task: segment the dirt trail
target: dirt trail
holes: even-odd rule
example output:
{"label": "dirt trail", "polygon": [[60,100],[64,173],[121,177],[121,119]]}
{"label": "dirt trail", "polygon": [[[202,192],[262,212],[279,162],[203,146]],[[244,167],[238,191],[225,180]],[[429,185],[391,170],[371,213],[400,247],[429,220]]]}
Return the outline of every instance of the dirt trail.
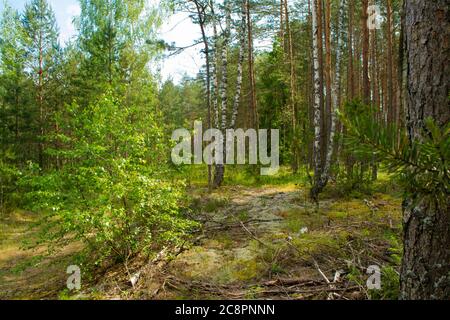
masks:
{"label": "dirt trail", "polygon": [[[163,299],[172,298],[225,298],[229,299],[254,298],[279,298],[284,299],[341,297],[360,298],[362,294],[360,288],[349,282],[340,280],[333,286],[326,282],[332,282],[336,271],[344,265],[344,259],[339,260],[337,252],[348,242],[346,233],[341,240],[341,231],[352,227],[354,219],[348,215],[342,219],[334,216],[336,204],[333,200],[321,201],[319,208],[307,200],[305,190],[300,190],[293,185],[272,187],[256,188],[233,187],[221,189],[220,194],[202,195],[196,218],[203,222],[204,228],[195,245],[179,255],[164,268],[146,277],[140,287],[138,297]],[[364,211],[364,215],[369,215],[371,211],[362,200],[357,200],[360,211]],[[359,215],[353,228],[361,228],[364,224]]]}
{"label": "dirt trail", "polygon": [[[369,199],[344,199],[330,197],[320,202],[319,208],[308,200],[307,191],[293,184],[276,186],[252,187],[224,187],[210,194],[204,190],[194,189],[190,191],[193,197],[192,218],[200,222],[202,228],[194,237],[194,243],[189,247],[184,247],[174,256],[164,251],[150,263],[142,260],[133,261],[126,271],[121,265],[108,271],[89,283],[84,282],[85,286],[81,292],[63,297],[78,299],[90,298],[99,299],[211,299],[358,299],[367,297],[367,293],[361,284],[366,267],[371,264],[384,265],[394,265],[399,249],[397,242],[400,232],[400,200],[387,194],[376,194]],[[9,221],[1,221],[2,233],[0,248],[0,298],[54,299],[60,297],[65,288],[66,268],[76,247],[68,248],[56,256],[40,259],[40,252],[19,250],[21,240],[32,235],[28,234],[25,227],[31,222],[29,214],[22,214]],[[343,270],[342,276],[334,279],[337,270]],[[130,275],[137,280],[133,286],[130,282]]]}

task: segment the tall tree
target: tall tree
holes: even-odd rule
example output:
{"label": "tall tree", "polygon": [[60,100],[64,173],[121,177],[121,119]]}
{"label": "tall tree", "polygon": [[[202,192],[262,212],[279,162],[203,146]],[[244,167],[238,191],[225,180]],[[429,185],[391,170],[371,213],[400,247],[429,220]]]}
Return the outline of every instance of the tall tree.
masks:
{"label": "tall tree", "polygon": [[23,17],[23,27],[25,35],[24,39],[26,50],[26,66],[30,76],[33,80],[36,103],[38,107],[38,133],[39,137],[38,148],[39,165],[43,168],[45,164],[44,161],[44,144],[43,139],[46,133],[46,123],[50,115],[49,95],[50,95],[49,89],[55,69],[55,63],[58,59],[59,50],[58,37],[58,31],[54,13],[46,0],[33,0],[25,6],[25,11]]}
{"label": "tall tree", "polygon": [[2,106],[0,116],[0,124],[1,136],[0,140],[1,148],[5,150],[11,147],[16,152],[16,156],[22,155],[27,152],[29,132],[24,136],[24,127],[30,122],[29,105],[27,90],[29,83],[24,73],[25,65],[25,49],[22,42],[23,36],[23,31],[19,13],[8,5],[6,5],[3,11],[0,22],[0,102]]}
{"label": "tall tree", "polygon": [[[330,170],[334,147],[334,141],[336,130],[337,115],[336,114],[339,108],[338,89],[340,85],[341,77],[341,52],[340,43],[342,35],[341,31],[343,28],[343,20],[345,9],[345,0],[340,0],[339,15],[337,26],[336,57],[335,77],[331,92],[332,100],[332,108],[330,116],[331,116],[329,140],[326,146],[321,146],[321,148],[326,148],[324,167],[317,170],[319,175],[315,180],[314,186],[311,190],[311,197],[317,201],[317,198],[327,184],[330,177]],[[317,135],[315,139],[318,139]]]}
{"label": "tall tree", "polygon": [[290,81],[289,85],[290,93],[290,104],[292,115],[292,132],[293,136],[292,147],[292,162],[291,166],[294,173],[298,172],[299,160],[299,153],[298,146],[299,142],[297,128],[297,124],[298,120],[297,115],[298,111],[297,110],[296,91],[297,91],[296,85],[296,81],[295,66],[292,33],[290,25],[289,14],[289,10],[288,6],[287,1],[281,2],[284,7],[284,13],[286,25],[287,43],[288,52],[289,70],[290,68],[289,77]]}
{"label": "tall tree", "polygon": [[[200,26],[202,36],[202,40],[204,45],[204,51],[206,63],[206,82],[207,118],[208,128],[211,128],[211,73],[210,69],[211,65],[210,60],[210,56],[209,41],[206,32],[206,26],[207,14],[206,10],[209,5],[200,3],[200,1],[196,0],[191,0],[193,1],[197,11],[197,16],[198,22]],[[208,164],[208,186],[210,190],[212,186],[212,166]]]}
{"label": "tall tree", "polygon": [[255,70],[254,61],[253,38],[253,28],[251,15],[251,11],[250,0],[244,0],[245,2],[247,21],[247,27],[248,63],[249,76],[250,88],[250,107],[251,121],[251,125],[254,129],[258,129],[257,101],[256,100],[256,87]]}
{"label": "tall tree", "polygon": [[387,111],[387,120],[388,124],[395,124],[395,116],[396,112],[395,105],[394,93],[393,66],[393,33],[392,4],[392,0],[387,0],[387,17],[386,26],[387,48],[386,52],[387,56],[387,99],[386,103]]}
{"label": "tall tree", "polygon": [[362,41],[362,49],[363,71],[363,99],[364,103],[368,105],[371,99],[370,93],[369,74],[369,40],[368,17],[368,0],[363,0],[362,5],[361,26],[363,34]]}
{"label": "tall tree", "polygon": [[[318,0],[312,0],[311,8],[312,24],[313,52],[313,81],[314,85],[313,94],[313,110],[314,146],[313,150],[314,156],[314,186],[319,185],[321,173],[321,152],[322,139],[321,135],[322,129],[320,98],[321,84],[320,77],[319,44],[321,41],[321,37],[319,37],[319,29],[318,8],[321,4],[316,1]],[[317,201],[317,194],[314,187],[311,191],[311,197]]]}
{"label": "tall tree", "polygon": [[[442,128],[450,122],[450,107],[448,97],[450,90],[450,67],[448,60],[450,53],[450,9],[448,0],[423,1],[419,0],[405,1],[405,36],[407,67],[407,94],[408,132],[410,141],[422,140],[427,133],[425,129],[425,118],[430,117]],[[404,251],[401,269],[401,298],[406,299],[448,299],[450,295],[450,207],[448,198],[442,203],[437,201],[432,197],[421,197],[417,194],[413,194],[405,200],[403,217],[404,231]]]}

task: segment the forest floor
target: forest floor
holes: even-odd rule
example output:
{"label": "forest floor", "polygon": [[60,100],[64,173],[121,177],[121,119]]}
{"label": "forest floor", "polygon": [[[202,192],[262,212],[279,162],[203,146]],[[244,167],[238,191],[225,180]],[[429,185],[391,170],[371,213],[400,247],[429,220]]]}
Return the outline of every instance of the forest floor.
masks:
{"label": "forest floor", "polygon": [[[26,228],[34,220],[32,212],[16,212],[7,219],[0,220],[0,298],[63,299],[358,299],[395,297],[401,251],[401,198],[386,181],[381,181],[370,196],[357,193],[345,195],[325,192],[318,206],[308,200],[308,189],[290,182],[255,186],[229,185],[211,193],[200,187],[190,187],[192,202],[192,219],[199,221],[202,226],[190,244],[178,249],[175,253],[162,251],[156,258],[149,262],[138,258],[126,267],[118,266],[91,278],[81,292],[70,295],[65,287],[67,276],[66,269],[71,263],[70,256],[80,248],[75,244],[56,254],[48,257],[42,254],[42,248],[32,251],[20,250],[21,240],[34,236]],[[382,290],[368,290],[366,284],[367,268],[374,265],[379,266],[382,272]]]}

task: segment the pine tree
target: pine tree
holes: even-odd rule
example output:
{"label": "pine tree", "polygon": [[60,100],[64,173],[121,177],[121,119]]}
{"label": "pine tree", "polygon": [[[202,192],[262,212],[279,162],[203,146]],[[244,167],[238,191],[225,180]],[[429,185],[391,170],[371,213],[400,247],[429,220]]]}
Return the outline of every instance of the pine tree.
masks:
{"label": "pine tree", "polygon": [[55,79],[56,62],[60,51],[58,40],[58,30],[54,13],[46,0],[33,0],[26,5],[22,20],[24,33],[24,45],[26,52],[25,66],[28,73],[33,82],[33,91],[36,103],[38,116],[37,120],[38,152],[39,165],[42,169],[47,165],[44,153],[45,144],[43,140],[48,130],[48,125],[53,114],[55,105],[51,105],[51,101],[50,97],[53,93],[51,91],[52,83]]}

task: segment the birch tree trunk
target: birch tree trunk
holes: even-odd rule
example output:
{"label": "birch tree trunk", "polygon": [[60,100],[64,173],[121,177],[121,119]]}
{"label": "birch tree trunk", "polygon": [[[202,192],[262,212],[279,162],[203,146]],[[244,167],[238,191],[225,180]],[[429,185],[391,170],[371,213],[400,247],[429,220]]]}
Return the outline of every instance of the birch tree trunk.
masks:
{"label": "birch tree trunk", "polygon": [[[222,136],[219,142],[220,144],[224,145],[225,141],[224,137],[227,125],[227,117],[228,95],[227,91],[228,89],[228,46],[230,39],[231,17],[230,2],[227,0],[224,3],[226,22],[226,26],[224,32],[223,31],[221,54],[220,61],[221,59],[221,75],[222,79],[220,87],[221,103],[221,121],[220,128],[222,132]],[[223,163],[215,165],[215,175],[214,180],[213,187],[216,188],[220,187],[223,182],[225,169],[224,165],[225,161],[226,150],[224,146],[223,148],[224,152],[222,156]]]}
{"label": "birch tree trunk", "polygon": [[241,18],[239,36],[239,51],[237,71],[236,89],[234,98],[232,116],[230,126],[234,130],[236,123],[242,88],[243,74],[243,64],[245,51],[246,39],[245,35],[246,31],[246,12],[245,5],[242,5]]}
{"label": "birch tree trunk", "polygon": [[[450,109],[448,97],[450,89],[450,66],[448,62],[450,54],[450,12],[448,0],[436,0],[430,1],[408,0],[405,5],[405,35],[407,67],[407,108],[409,116],[408,127],[410,141],[421,140],[424,132],[424,120],[428,117],[432,117],[441,128],[450,121]],[[403,223],[404,237],[404,251],[400,278],[402,299],[448,299],[450,295],[450,202],[439,203],[426,199],[421,199],[414,194],[404,201]]]}
{"label": "birch tree trunk", "polygon": [[338,101],[338,91],[341,80],[341,74],[340,70],[341,66],[341,54],[340,45],[342,25],[343,18],[345,14],[345,0],[341,0],[340,5],[339,16],[337,30],[336,53],[335,79],[332,88],[332,103],[330,131],[329,140],[327,144],[325,164],[319,178],[316,181],[314,186],[311,191],[311,197],[317,201],[318,195],[321,193],[328,182],[330,175],[331,161],[333,157],[334,143],[336,128],[337,117],[336,114],[339,108]]}
{"label": "birch tree trunk", "polygon": [[392,35],[393,31],[392,24],[392,0],[387,0],[387,19],[386,26],[387,48],[387,120],[388,124],[395,124],[395,115],[394,96],[393,89],[394,91],[393,74],[393,50]]}
{"label": "birch tree trunk", "polygon": [[213,118],[214,128],[219,128],[219,107],[218,109],[219,99],[218,91],[219,85],[219,81],[218,72],[219,68],[218,53],[220,49],[218,42],[217,23],[215,13],[213,0],[209,2],[212,17],[213,29],[213,59],[212,57],[213,65],[211,79],[212,90],[211,91],[212,109],[214,120]]}
{"label": "birch tree trunk", "polygon": [[321,84],[319,70],[319,47],[318,49],[319,41],[319,28],[317,16],[317,11],[318,5],[317,0],[312,0],[311,10],[312,12],[312,27],[313,49],[313,80],[314,84],[313,93],[313,111],[314,141],[313,155],[314,161],[314,186],[311,191],[311,198],[317,202],[317,194],[316,186],[318,186],[321,174],[321,123],[321,113],[320,96]]}
{"label": "birch tree trunk", "polygon": [[250,8],[250,4],[249,0],[245,0],[245,3],[247,19],[248,53],[249,83],[250,81],[250,97],[251,125],[256,131],[258,128],[258,117],[257,113],[256,90],[256,86],[254,64],[253,41],[252,24]]}

